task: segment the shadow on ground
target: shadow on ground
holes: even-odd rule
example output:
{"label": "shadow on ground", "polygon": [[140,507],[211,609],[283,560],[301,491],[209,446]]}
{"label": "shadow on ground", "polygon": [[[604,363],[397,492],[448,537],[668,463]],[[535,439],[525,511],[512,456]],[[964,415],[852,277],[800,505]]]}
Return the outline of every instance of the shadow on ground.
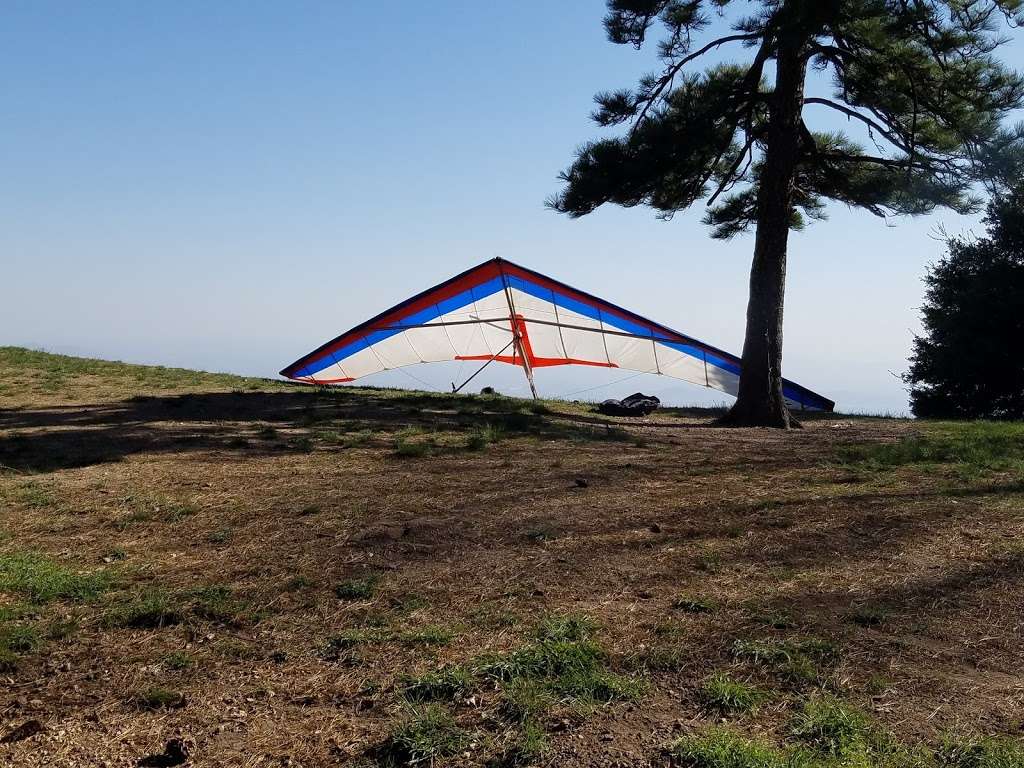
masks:
{"label": "shadow on ground", "polygon": [[346,431],[363,430],[388,434],[410,429],[467,431],[491,425],[511,434],[522,433],[555,439],[612,440],[632,439],[615,422],[591,416],[553,415],[541,404],[497,396],[458,396],[366,390],[318,390],[300,388],[287,392],[233,392],[156,397],[144,396],[111,403],[0,410],[0,466],[17,471],[42,472],[115,461],[138,452],[225,451],[247,456],[285,452],[309,452],[313,435],[324,430]]}

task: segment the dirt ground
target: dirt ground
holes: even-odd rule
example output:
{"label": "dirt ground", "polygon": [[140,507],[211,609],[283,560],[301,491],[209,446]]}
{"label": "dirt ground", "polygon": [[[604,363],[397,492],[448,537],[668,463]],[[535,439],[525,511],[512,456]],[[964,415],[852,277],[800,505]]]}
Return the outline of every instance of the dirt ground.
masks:
{"label": "dirt ground", "polygon": [[[19,609],[22,622],[73,627],[47,636],[0,679],[0,765],[20,766],[172,765],[176,738],[195,766],[309,766],[373,764],[376,749],[409,712],[396,685],[401,678],[517,648],[544,616],[589,616],[614,671],[644,680],[641,696],[586,708],[556,706],[543,718],[548,742],[536,764],[571,766],[663,766],[662,748],[671,738],[724,720],[700,700],[700,683],[718,670],[770,692],[755,712],[727,716],[732,727],[780,743],[795,707],[820,687],[844,698],[907,743],[931,742],[954,730],[1014,736],[1024,735],[1024,486],[1018,473],[990,472],[967,478],[947,466],[866,468],[841,459],[844,444],[897,441],[921,429],[911,421],[824,415],[791,432],[714,428],[709,413],[668,409],[635,421],[597,416],[581,404],[528,405],[511,400],[348,389],[327,393],[250,380],[137,381],[130,384],[111,371],[50,379],[46,387],[7,386],[0,395],[0,554],[39,553],[73,574],[104,573],[110,584],[96,597],[34,601],[0,591],[0,604]],[[838,658],[815,686],[794,687],[735,653],[736,641],[801,641],[810,638],[830,643]],[[445,705],[474,741],[437,764],[478,765],[493,761],[510,729],[498,710],[499,686],[484,686]],[[118,607],[156,592],[180,602],[180,615],[155,626],[117,624]],[[332,639],[368,627],[385,637],[346,654],[331,653]],[[634,659],[653,648],[672,649],[671,668],[638,668]],[[217,610],[197,610],[202,590],[222,596]],[[5,371],[7,383],[37,381],[34,371]],[[172,691],[174,700],[147,704],[145,691]],[[338,584],[370,584],[365,595],[346,595]]]}

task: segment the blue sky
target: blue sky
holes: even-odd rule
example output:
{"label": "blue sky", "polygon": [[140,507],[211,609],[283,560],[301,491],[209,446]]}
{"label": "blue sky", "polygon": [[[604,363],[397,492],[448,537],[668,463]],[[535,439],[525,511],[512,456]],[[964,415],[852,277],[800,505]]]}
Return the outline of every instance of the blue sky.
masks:
{"label": "blue sky", "polygon": [[[722,243],[708,238],[697,209],[662,223],[648,210],[607,208],[575,222],[543,208],[577,145],[600,132],[587,120],[595,91],[630,85],[654,64],[649,54],[605,42],[602,0],[398,3],[278,2],[76,3],[8,0],[0,17],[0,244],[5,278],[0,313],[0,342],[108,358],[267,375],[371,314],[496,254],[542,271],[723,348],[740,352],[752,237]],[[852,410],[905,411],[906,395],[895,374],[904,370],[920,302],[924,267],[943,252],[935,230],[977,230],[977,219],[942,211],[924,219],[884,221],[834,205],[830,220],[792,237],[786,314],[785,374]],[[676,403],[720,402],[724,396],[672,380],[574,368],[539,372],[541,394],[603,398],[645,389]],[[452,364],[382,374],[367,383],[445,387],[462,371]],[[522,395],[527,391],[517,372],[494,365],[476,380]],[[1002,55],[1024,69],[1024,48],[1017,39]],[[839,127],[829,116],[810,112],[814,127]]]}

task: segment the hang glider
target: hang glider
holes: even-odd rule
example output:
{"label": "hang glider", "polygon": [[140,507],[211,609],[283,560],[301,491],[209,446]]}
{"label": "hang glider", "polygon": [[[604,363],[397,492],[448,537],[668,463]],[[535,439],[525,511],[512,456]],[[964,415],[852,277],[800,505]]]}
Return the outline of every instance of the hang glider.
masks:
{"label": "hang glider", "polygon": [[[322,385],[350,382],[370,374],[419,363],[449,361],[499,362],[522,367],[535,394],[533,372],[540,368],[569,365],[616,368],[668,376],[736,395],[741,361],[737,357],[529,269],[495,257],[401,303],[319,347],[281,371],[282,375],[293,380]],[[797,384],[784,379],[784,397],[793,409],[831,411],[835,403]]]}

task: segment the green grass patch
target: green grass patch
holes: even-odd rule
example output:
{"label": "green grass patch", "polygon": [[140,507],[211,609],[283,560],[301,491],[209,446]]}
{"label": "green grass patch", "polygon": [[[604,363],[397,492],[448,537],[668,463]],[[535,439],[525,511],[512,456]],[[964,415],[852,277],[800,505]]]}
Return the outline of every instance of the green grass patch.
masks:
{"label": "green grass patch", "polygon": [[342,443],[342,447],[346,447],[346,449],[351,449],[365,445],[374,438],[374,431],[371,429],[363,429],[356,432],[349,432]]}
{"label": "green grass patch", "polygon": [[821,753],[840,758],[847,757],[864,751],[870,734],[870,723],[866,715],[858,710],[831,696],[824,696],[808,700],[795,718],[791,730],[792,735]]}
{"label": "green grass patch", "polygon": [[82,573],[74,571],[41,554],[29,552],[0,555],[0,592],[19,596],[35,604],[41,604],[60,599],[81,602],[95,599],[112,585],[112,577],[105,571]]}
{"label": "green grass patch", "polygon": [[421,428],[411,428],[399,432],[395,437],[393,446],[395,455],[402,458],[420,458],[433,454],[439,447],[436,438]]}
{"label": "green grass patch", "polygon": [[29,624],[6,624],[0,627],[0,652],[7,652],[11,654],[26,654],[38,649],[42,642],[38,629],[34,626]]}
{"label": "green grass patch", "polygon": [[1011,760],[1020,758],[1020,745],[992,740],[987,743],[998,745],[993,752],[980,751],[982,762],[971,762],[971,741],[963,754],[966,762],[960,762],[959,744],[954,742],[948,754],[942,748],[934,754],[923,746],[909,746],[896,740],[870,723],[866,716],[835,700],[810,700],[799,714],[793,735],[796,740],[779,749],[758,739],[749,738],[729,729],[717,727],[683,737],[668,745],[666,751],[672,765],[681,768],[1022,768]]}
{"label": "green grass patch", "polygon": [[849,615],[849,620],[858,625],[864,627],[878,627],[885,623],[888,617],[888,613],[883,607],[875,605],[866,604],[855,606]]}
{"label": "green grass patch", "polygon": [[683,638],[686,634],[686,627],[675,619],[670,620],[657,622],[651,628],[654,635],[660,638],[676,640]]}
{"label": "green grass patch", "polygon": [[408,676],[401,679],[398,686],[405,698],[413,702],[449,701],[468,692],[472,688],[474,681],[472,674],[463,667],[451,666],[442,669],[417,676]]}
{"label": "green grass patch", "polygon": [[314,449],[315,445],[313,439],[308,436],[299,436],[290,441],[288,445],[293,450],[302,453],[311,453]]}
{"label": "green grass patch", "polygon": [[168,669],[176,671],[183,671],[188,669],[194,667],[196,663],[194,657],[188,653],[183,651],[175,651],[164,656],[162,660],[163,665]]}
{"label": "green grass patch", "polygon": [[233,534],[232,528],[226,527],[222,527],[208,534],[206,540],[210,543],[219,546],[226,545],[231,541]]}
{"label": "green grass patch", "polygon": [[130,495],[119,499],[120,505],[128,510],[128,514],[118,520],[114,524],[121,532],[132,525],[154,522],[162,522],[170,524],[174,524],[193,516],[198,513],[198,508],[190,503],[162,496],[138,496]]}
{"label": "green grass patch", "polygon": [[377,751],[378,762],[385,766],[431,765],[436,761],[455,756],[465,749],[471,739],[471,735],[457,724],[450,712],[437,704],[411,707],[401,723],[393,730]]}
{"label": "green grass patch", "polygon": [[947,736],[936,752],[937,761],[942,768],[1024,768],[1024,742],[1004,738],[957,736]]}
{"label": "green grass patch", "polygon": [[393,634],[391,637],[403,645],[410,646],[441,646],[448,645],[454,638],[454,632],[439,626],[432,625]]}
{"label": "green grass patch", "polygon": [[527,540],[537,544],[552,540],[558,537],[558,529],[554,526],[550,524],[543,524],[532,527],[523,534]]}
{"label": "green grass patch", "polygon": [[532,641],[520,648],[508,653],[478,660],[475,667],[478,674],[499,684],[507,694],[532,690],[536,696],[548,696],[563,703],[583,709],[617,700],[632,700],[638,698],[645,689],[644,681],[612,672],[606,652],[591,638],[595,627],[588,618],[577,616],[551,616],[544,620],[534,633]]}
{"label": "green grass patch", "polygon": [[378,629],[349,629],[332,636],[327,639],[324,649],[325,655],[331,656],[341,651],[347,651],[363,645],[374,645],[387,642],[390,637],[388,632]]}
{"label": "green grass patch", "polygon": [[379,576],[372,575],[363,578],[347,580],[340,583],[335,587],[335,594],[339,599],[349,601],[357,601],[368,600],[372,598],[376,592],[380,581]]}
{"label": "green grass patch", "polygon": [[831,642],[815,638],[805,638],[798,640],[736,640],[732,648],[732,655],[739,660],[749,661],[774,673],[788,683],[799,686],[820,684],[824,681],[827,671],[839,661],[839,651]]}
{"label": "green grass patch", "polygon": [[714,728],[701,733],[682,737],[670,744],[666,750],[673,766],[689,768],[790,768],[796,764],[784,753],[756,740],[746,738],[728,729]]}
{"label": "green grass patch", "polygon": [[35,481],[29,481],[0,491],[1,498],[36,509],[48,508],[57,506],[58,502],[51,488]]}
{"label": "green grass patch", "polygon": [[282,590],[286,592],[296,592],[306,589],[315,585],[315,584],[309,577],[302,575],[298,575],[288,579],[283,585]]}
{"label": "green grass patch", "polygon": [[152,629],[178,624],[185,618],[180,599],[160,588],[150,588],[138,593],[108,610],[105,617],[105,622],[108,626],[125,628]]}
{"label": "green grass patch", "polygon": [[45,623],[43,627],[42,634],[47,640],[54,641],[62,641],[71,637],[79,631],[80,627],[80,621],[74,617],[64,619],[53,619]]}
{"label": "green grass patch", "polygon": [[847,463],[871,469],[886,469],[909,465],[955,465],[969,474],[980,473],[987,471],[1024,468],[1024,423],[1016,422],[941,422],[926,424],[921,433],[908,436],[895,442],[858,444],[844,446],[839,449],[839,458]]}
{"label": "green grass patch", "polygon": [[507,766],[527,766],[537,764],[542,760],[549,749],[548,737],[543,727],[534,721],[527,721],[522,726],[517,736],[504,751],[500,764]]}
{"label": "green grass patch", "polygon": [[576,614],[568,615],[560,615],[556,614],[545,617],[538,626],[535,632],[535,637],[541,641],[569,642],[576,641],[581,641],[589,639],[596,629],[596,624],[588,617]]}
{"label": "green grass patch", "polygon": [[788,612],[775,610],[767,610],[759,611],[755,610],[752,615],[753,619],[771,628],[780,630],[797,628],[798,623]]}
{"label": "green grass patch", "polygon": [[671,606],[674,610],[695,614],[712,613],[716,610],[715,604],[708,600],[690,596],[678,596],[672,601]]}
{"label": "green grass patch", "polygon": [[738,681],[723,673],[714,673],[705,680],[700,687],[699,694],[702,704],[723,714],[737,714],[753,712],[765,698],[765,693],[748,684]]}
{"label": "green grass patch", "polygon": [[502,714],[517,724],[526,724],[534,722],[555,706],[558,700],[556,693],[547,686],[544,681],[526,677],[508,679],[503,685],[501,692],[501,704]]}
{"label": "green grass patch", "polygon": [[211,373],[185,369],[127,364],[120,362],[59,355],[18,347],[0,347],[0,378],[7,378],[16,373],[20,384],[25,374],[32,374],[37,391],[80,395],[79,379],[87,376],[86,386],[92,386],[99,380],[123,390],[136,389],[142,392],[157,390],[177,390],[189,388],[231,388],[237,391],[289,391],[286,385],[269,379],[249,378],[229,374]]}
{"label": "green grass patch", "polygon": [[8,605],[0,605],[0,625],[6,622],[14,621],[32,613],[32,607],[22,604],[10,604]]}
{"label": "green grass patch", "polygon": [[395,631],[382,626],[374,627],[348,629],[328,638],[320,652],[322,658],[331,661],[351,660],[353,651],[362,646],[395,643],[411,647],[422,646],[441,646],[449,644],[455,636],[451,631],[437,626],[430,626],[402,631]]}
{"label": "green grass patch", "polygon": [[417,594],[407,593],[408,594],[395,595],[390,598],[389,603],[391,610],[401,615],[407,615],[426,607],[430,604],[427,599]]}
{"label": "green grass patch", "polygon": [[480,451],[492,444],[498,443],[503,437],[504,431],[500,425],[487,424],[477,427],[472,430],[468,436],[466,442],[466,449],[472,451]]}
{"label": "green grass patch", "polygon": [[141,692],[135,696],[135,702],[140,709],[152,710],[179,709],[185,706],[185,697],[179,692],[160,687],[154,687]]}
{"label": "green grass patch", "polygon": [[702,547],[697,554],[694,560],[694,567],[698,570],[707,573],[716,573],[721,569],[722,561],[722,557],[720,553],[710,548]]}
{"label": "green grass patch", "polygon": [[263,658],[264,655],[257,646],[244,640],[232,637],[221,639],[216,645],[216,651],[222,656],[232,659],[242,661],[254,661]]}
{"label": "green grass patch", "polygon": [[519,623],[519,618],[514,612],[507,608],[493,603],[483,603],[472,608],[469,613],[469,621],[476,627],[489,630],[497,630],[514,627]]}
{"label": "green grass patch", "polygon": [[243,615],[248,609],[247,603],[235,598],[230,588],[224,585],[209,585],[195,590],[191,593],[192,601],[191,612],[198,618],[226,625],[236,625],[242,622]]}

